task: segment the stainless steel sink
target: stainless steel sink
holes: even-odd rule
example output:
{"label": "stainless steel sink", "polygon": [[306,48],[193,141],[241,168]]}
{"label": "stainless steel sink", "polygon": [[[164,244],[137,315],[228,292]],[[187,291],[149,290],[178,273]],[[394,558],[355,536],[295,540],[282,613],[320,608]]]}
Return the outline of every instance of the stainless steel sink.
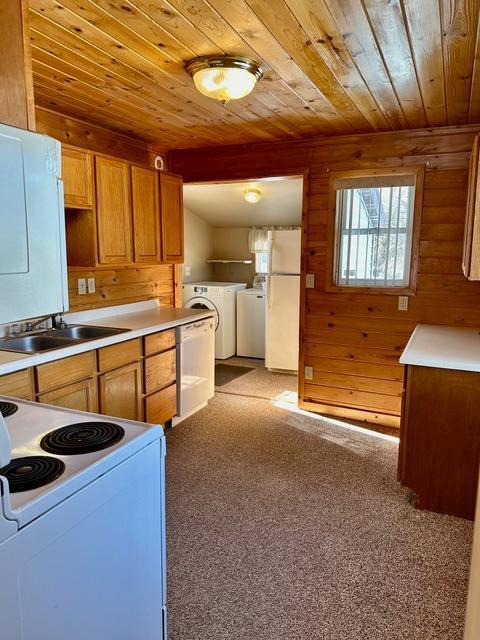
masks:
{"label": "stainless steel sink", "polygon": [[129,331],[126,329],[114,328],[97,326],[79,325],[73,325],[66,328],[57,330],[55,332],[55,336],[71,338],[75,340],[88,340],[97,339],[123,333]]}
{"label": "stainless steel sink", "polygon": [[48,335],[33,335],[31,336],[27,336],[11,338],[0,340],[0,350],[30,354],[34,354],[64,347],[71,345],[78,341],[69,338],[55,337]]}
{"label": "stainless steel sink", "polygon": [[0,350],[29,354],[41,353],[61,348],[88,341],[110,336],[130,331],[127,329],[82,325],[72,325],[72,326],[57,330],[51,330],[41,334],[29,335],[18,337],[5,338],[0,340]]}

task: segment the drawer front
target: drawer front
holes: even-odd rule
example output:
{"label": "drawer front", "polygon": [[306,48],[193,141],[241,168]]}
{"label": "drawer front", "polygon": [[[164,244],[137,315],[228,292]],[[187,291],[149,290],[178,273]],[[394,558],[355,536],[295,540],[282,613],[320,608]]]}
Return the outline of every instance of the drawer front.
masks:
{"label": "drawer front", "polygon": [[155,424],[157,423],[162,424],[174,417],[176,414],[176,384],[172,384],[172,385],[145,398],[145,418],[147,422]]}
{"label": "drawer front", "polygon": [[173,348],[176,344],[176,329],[171,329],[150,335],[144,337],[145,351],[145,355],[147,356],[162,352]]}
{"label": "drawer front", "polygon": [[128,341],[102,348],[98,350],[99,371],[102,372],[110,370],[141,360],[142,354],[140,337],[129,341]]}
{"label": "drawer front", "polygon": [[0,376],[0,395],[10,396],[21,399],[30,400],[34,400],[33,369],[31,368],[20,371]]}
{"label": "drawer front", "polygon": [[92,376],[96,372],[95,351],[87,352],[45,364],[36,367],[38,393],[65,386],[69,384]]}
{"label": "drawer front", "polygon": [[39,395],[37,400],[41,403],[50,404],[56,406],[80,411],[84,411],[98,413],[98,408],[97,377],[79,382]]}
{"label": "drawer front", "polygon": [[175,382],[176,378],[176,348],[145,359],[145,393],[148,394],[168,386]]}

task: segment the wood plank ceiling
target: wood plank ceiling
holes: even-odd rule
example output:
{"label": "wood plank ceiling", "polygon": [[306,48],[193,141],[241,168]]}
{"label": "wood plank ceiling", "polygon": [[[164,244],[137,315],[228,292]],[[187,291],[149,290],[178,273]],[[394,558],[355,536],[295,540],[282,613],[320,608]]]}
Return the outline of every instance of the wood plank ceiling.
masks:
{"label": "wood plank ceiling", "polygon": [[[29,0],[36,105],[147,139],[165,149],[304,138],[314,136],[440,126],[480,122],[480,95],[479,0],[37,0]],[[199,55],[223,53],[247,55],[263,63],[267,74],[249,97],[224,106],[198,93],[184,68],[184,62]]]}

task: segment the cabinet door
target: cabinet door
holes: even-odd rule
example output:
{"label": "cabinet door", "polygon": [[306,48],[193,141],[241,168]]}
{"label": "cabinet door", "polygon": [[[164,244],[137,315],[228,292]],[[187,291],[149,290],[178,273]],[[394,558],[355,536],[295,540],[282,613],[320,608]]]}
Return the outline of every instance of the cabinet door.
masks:
{"label": "cabinet door", "polygon": [[34,400],[33,368],[23,370],[0,376],[0,395],[9,396],[21,399],[30,400]]}
{"label": "cabinet door", "polygon": [[136,263],[157,264],[161,262],[161,229],[159,191],[158,172],[132,165],[131,170],[132,200],[134,253],[134,259]]}
{"label": "cabinet door", "polygon": [[94,203],[93,172],[93,158],[92,154],[86,151],[72,149],[67,147],[62,147],[62,176],[64,188],[65,206],[76,208],[92,208]]}
{"label": "cabinet door", "polygon": [[91,378],[55,390],[38,396],[39,402],[65,408],[82,411],[98,413],[98,404],[97,383],[95,378]]}
{"label": "cabinet door", "polygon": [[100,410],[102,414],[128,419],[137,420],[143,420],[142,401],[142,396],[141,363],[138,362],[116,369],[104,374],[100,375],[99,379],[100,385]]}
{"label": "cabinet door", "polygon": [[172,174],[162,173],[160,177],[161,209],[163,233],[163,261],[171,263],[179,262],[183,262],[184,258],[184,238],[183,215],[183,182],[181,177]]}
{"label": "cabinet door", "polygon": [[95,157],[96,179],[97,209],[98,244],[99,264],[129,264],[132,260],[132,227],[130,197],[130,176],[129,165],[124,162],[101,157]]}

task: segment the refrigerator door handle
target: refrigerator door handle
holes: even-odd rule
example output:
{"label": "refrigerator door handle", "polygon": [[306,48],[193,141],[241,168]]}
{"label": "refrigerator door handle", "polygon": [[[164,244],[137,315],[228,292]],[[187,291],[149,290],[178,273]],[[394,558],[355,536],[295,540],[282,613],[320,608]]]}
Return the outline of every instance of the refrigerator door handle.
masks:
{"label": "refrigerator door handle", "polygon": [[268,310],[271,311],[272,307],[272,302],[271,283],[271,276],[269,273],[267,276],[267,296],[268,306]]}

